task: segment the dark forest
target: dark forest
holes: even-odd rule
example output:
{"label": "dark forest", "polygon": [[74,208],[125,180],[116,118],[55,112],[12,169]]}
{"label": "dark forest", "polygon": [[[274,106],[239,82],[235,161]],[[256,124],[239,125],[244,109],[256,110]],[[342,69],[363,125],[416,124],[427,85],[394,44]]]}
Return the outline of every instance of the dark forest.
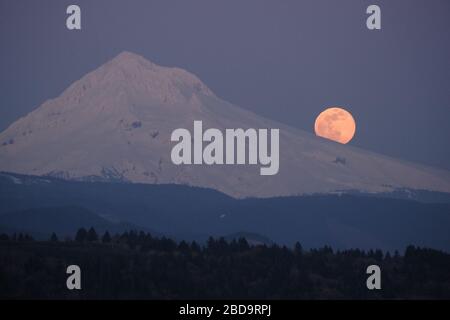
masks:
{"label": "dark forest", "polygon": [[[113,235],[107,232],[99,235],[93,228],[87,229],[81,228],[73,239],[59,239],[55,233],[46,241],[36,241],[27,234],[0,235],[0,299],[216,299],[221,298],[248,299],[450,299],[450,255],[441,251],[410,246],[402,253],[377,250],[362,251],[358,249],[336,251],[327,246],[317,249],[303,249],[299,242],[292,248],[275,245],[250,245],[245,238],[229,240],[210,238],[204,246],[194,242],[176,242],[166,237],[156,238],[148,233],[131,231]],[[368,290],[366,286],[366,267],[373,264],[379,265],[382,273],[382,290]],[[66,286],[66,267],[73,264],[80,265],[82,278],[82,290],[68,290]]]}

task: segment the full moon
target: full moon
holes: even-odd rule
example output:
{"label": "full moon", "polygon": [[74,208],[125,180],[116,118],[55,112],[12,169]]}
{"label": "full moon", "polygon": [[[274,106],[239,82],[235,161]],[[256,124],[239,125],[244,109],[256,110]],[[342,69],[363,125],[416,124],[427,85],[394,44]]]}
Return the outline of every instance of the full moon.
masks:
{"label": "full moon", "polygon": [[321,137],[335,141],[343,144],[347,144],[353,137],[355,133],[356,125],[355,121],[351,114],[343,108],[336,107],[332,107],[327,109],[320,113],[316,119],[314,128],[316,135]]}

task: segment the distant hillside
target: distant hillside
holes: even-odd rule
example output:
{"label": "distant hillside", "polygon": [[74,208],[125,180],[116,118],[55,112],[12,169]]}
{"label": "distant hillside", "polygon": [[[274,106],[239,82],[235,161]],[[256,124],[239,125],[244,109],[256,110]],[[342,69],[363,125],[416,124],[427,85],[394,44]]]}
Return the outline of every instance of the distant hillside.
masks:
{"label": "distant hillside", "polygon": [[[215,190],[177,185],[162,185],[65,181],[53,178],[47,178],[6,174],[1,174],[0,179],[0,214],[34,208],[55,207],[82,207],[109,221],[115,222],[126,221],[142,229],[153,230],[178,239],[204,241],[210,236],[224,236],[239,232],[258,234],[280,244],[292,245],[298,240],[306,247],[320,247],[327,244],[339,249],[348,248],[380,248],[386,250],[403,249],[410,244],[450,251],[450,204],[440,203],[424,203],[408,200],[375,197],[363,195],[320,195],[258,199],[254,198],[237,200]],[[59,222],[52,225],[56,228],[59,226]],[[17,218],[19,225],[21,220]]]}
{"label": "distant hillside", "polygon": [[107,230],[110,232],[117,233],[136,228],[129,224],[123,223],[115,223],[100,217],[89,210],[81,207],[71,206],[64,207],[56,207],[34,208],[13,212],[5,213],[0,215],[0,222],[1,230],[8,233],[17,232],[24,232],[28,233],[36,238],[47,238],[52,232],[56,232],[60,236],[73,236],[80,227],[88,228],[93,227],[99,232],[104,232]]}

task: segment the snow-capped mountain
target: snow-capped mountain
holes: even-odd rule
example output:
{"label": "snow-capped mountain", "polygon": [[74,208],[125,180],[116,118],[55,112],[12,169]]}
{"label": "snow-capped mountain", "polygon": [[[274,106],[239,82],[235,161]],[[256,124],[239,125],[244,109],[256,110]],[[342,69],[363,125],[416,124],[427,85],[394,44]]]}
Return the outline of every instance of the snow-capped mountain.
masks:
{"label": "snow-capped mountain", "polygon": [[[450,192],[450,173],[393,159],[357,148],[328,141],[305,132],[262,117],[233,105],[219,98],[196,76],[182,69],[159,66],[133,53],[124,52],[74,83],[57,98],[47,101],[28,115],[16,121],[0,135],[0,171],[5,171],[36,175],[49,175],[72,179],[95,180],[117,180],[144,183],[168,183],[185,184],[213,188],[237,197],[257,196],[262,197],[354,190],[370,192],[384,192],[397,188],[420,189]],[[280,128],[280,163],[279,174],[272,176],[260,176],[258,166],[236,165],[173,165],[170,156],[173,145],[170,138],[173,129],[186,128],[192,131],[194,120],[203,120],[203,128]]]}

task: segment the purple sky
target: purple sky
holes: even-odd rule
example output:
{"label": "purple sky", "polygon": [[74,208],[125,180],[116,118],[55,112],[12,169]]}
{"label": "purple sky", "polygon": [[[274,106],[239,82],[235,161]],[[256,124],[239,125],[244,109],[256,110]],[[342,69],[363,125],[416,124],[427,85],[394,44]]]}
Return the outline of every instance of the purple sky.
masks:
{"label": "purple sky", "polygon": [[[70,84],[123,50],[135,52],[158,64],[181,67],[198,75],[219,97],[263,115],[312,132],[315,117],[325,108],[332,105],[345,106],[357,120],[357,133],[351,144],[391,156],[450,169],[449,127],[450,111],[450,0],[388,0],[384,1],[346,0],[297,0],[287,1],[237,0],[123,1],[104,0],[88,1],[46,1],[0,0],[0,130],[41,104],[44,100],[57,96]],[[82,31],[68,31],[65,26],[65,9],[70,4],[79,4],[82,10]],[[366,9],[369,4],[378,4],[382,10],[382,31],[370,31],[365,27]]]}

